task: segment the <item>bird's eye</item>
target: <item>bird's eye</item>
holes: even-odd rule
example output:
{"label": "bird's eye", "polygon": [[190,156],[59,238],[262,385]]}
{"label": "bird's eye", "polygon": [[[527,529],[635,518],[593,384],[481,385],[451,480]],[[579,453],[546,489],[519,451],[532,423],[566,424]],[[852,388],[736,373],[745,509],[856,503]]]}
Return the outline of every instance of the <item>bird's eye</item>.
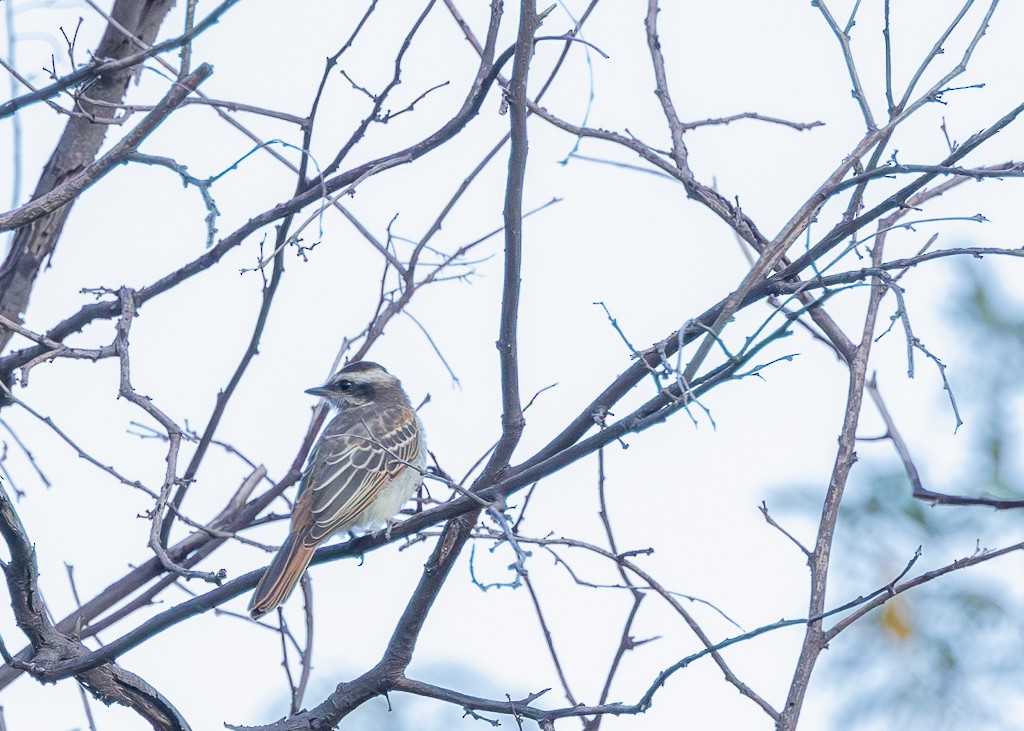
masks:
{"label": "bird's eye", "polygon": [[346,391],[350,389],[352,385],[351,381],[345,380],[341,380],[338,385],[339,390]]}

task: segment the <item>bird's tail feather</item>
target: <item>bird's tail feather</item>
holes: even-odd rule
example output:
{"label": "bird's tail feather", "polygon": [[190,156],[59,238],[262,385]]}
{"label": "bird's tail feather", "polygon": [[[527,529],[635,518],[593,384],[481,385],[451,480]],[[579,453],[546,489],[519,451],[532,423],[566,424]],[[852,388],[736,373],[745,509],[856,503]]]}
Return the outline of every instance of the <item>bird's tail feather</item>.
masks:
{"label": "bird's tail feather", "polygon": [[255,619],[273,610],[287,599],[311,561],[316,546],[306,546],[301,536],[290,535],[287,539],[258,583],[248,608],[251,616]]}

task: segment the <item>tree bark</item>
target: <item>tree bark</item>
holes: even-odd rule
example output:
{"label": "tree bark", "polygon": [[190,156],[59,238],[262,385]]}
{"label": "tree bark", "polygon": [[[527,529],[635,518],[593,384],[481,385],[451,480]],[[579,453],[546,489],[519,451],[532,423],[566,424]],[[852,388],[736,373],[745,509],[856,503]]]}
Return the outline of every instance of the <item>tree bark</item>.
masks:
{"label": "tree bark", "polygon": [[[53,254],[74,202],[72,202],[16,231],[0,271],[0,314],[20,323],[28,306],[34,284],[44,264]],[[37,198],[49,192],[66,179],[79,172],[96,158],[110,125],[90,121],[87,115],[97,118],[112,118],[117,109],[81,101],[75,110],[87,113],[69,119],[52,155],[45,166],[32,197]],[[111,13],[112,18],[144,44],[152,44],[163,21],[175,0],[116,0]],[[100,77],[88,86],[86,94],[91,100],[115,104],[122,103],[135,69],[128,68]],[[109,24],[94,54],[98,58],[109,59],[122,58],[139,50],[136,42],[126,36],[121,28]],[[6,347],[13,333],[0,326],[0,350]]]}

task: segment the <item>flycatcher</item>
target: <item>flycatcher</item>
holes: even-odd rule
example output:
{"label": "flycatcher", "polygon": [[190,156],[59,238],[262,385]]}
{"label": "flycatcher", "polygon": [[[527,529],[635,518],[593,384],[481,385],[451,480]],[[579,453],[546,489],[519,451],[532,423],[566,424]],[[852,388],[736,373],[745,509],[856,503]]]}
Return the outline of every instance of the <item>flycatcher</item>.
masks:
{"label": "flycatcher", "polygon": [[381,529],[397,513],[420,484],[427,453],[423,428],[398,379],[374,362],[362,361],[346,365],[323,385],[305,392],[322,397],[339,410],[315,444],[303,475],[292,514],[289,535],[258,584],[248,607],[253,619],[268,613],[287,599],[308,566],[315,550],[334,534],[344,531]]}

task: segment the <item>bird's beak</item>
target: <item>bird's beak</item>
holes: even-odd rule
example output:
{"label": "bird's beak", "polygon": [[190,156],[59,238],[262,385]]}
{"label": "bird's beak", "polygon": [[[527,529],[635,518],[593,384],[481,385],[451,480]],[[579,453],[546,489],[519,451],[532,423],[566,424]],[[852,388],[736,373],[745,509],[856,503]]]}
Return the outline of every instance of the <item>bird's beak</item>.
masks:
{"label": "bird's beak", "polygon": [[305,393],[311,395],[321,397],[325,397],[331,390],[326,386],[319,386],[305,390]]}

